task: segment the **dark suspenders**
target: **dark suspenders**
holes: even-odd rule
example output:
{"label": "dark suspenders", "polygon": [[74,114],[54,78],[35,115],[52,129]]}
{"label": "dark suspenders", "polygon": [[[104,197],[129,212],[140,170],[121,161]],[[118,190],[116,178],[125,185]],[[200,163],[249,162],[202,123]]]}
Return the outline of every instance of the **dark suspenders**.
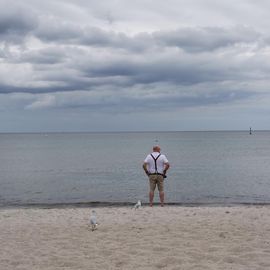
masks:
{"label": "dark suspenders", "polygon": [[160,154],[155,158],[151,153],[151,157],[154,159],[155,165],[155,174],[159,174],[157,168],[157,159],[162,155]]}

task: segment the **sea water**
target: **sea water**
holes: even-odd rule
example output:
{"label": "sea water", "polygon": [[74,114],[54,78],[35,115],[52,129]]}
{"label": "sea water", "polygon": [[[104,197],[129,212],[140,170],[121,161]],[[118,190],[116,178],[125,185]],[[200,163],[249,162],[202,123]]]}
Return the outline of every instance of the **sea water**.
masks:
{"label": "sea water", "polygon": [[[122,203],[135,202],[141,199],[142,203],[148,202],[148,180],[142,169],[142,164],[147,154],[151,152],[152,146],[157,144],[161,146],[161,150],[169,159],[171,166],[165,181],[165,198],[167,203],[192,203],[196,204],[207,203],[270,203],[270,131],[256,131],[251,135],[246,131],[219,131],[217,132],[134,132],[90,133],[0,134],[0,205],[55,204],[84,203],[95,202]],[[158,193],[156,192],[154,201],[158,201]]]}

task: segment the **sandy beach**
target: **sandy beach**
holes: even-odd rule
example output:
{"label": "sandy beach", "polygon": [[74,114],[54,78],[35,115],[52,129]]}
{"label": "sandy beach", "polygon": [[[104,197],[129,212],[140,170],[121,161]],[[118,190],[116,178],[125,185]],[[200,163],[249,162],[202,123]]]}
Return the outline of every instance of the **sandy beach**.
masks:
{"label": "sandy beach", "polygon": [[97,216],[98,228],[93,232],[89,226],[89,218],[93,208],[63,208],[48,209],[34,208],[0,209],[0,229],[1,251],[0,269],[7,270],[29,270],[86,269],[139,269],[143,270],[158,269],[190,269],[194,270],[213,269],[257,270],[270,269],[270,206],[238,206],[226,207],[217,206],[213,207],[205,206],[198,207],[168,206],[163,208],[158,206],[152,207],[144,206],[136,211],[130,207],[105,207],[95,208]]}

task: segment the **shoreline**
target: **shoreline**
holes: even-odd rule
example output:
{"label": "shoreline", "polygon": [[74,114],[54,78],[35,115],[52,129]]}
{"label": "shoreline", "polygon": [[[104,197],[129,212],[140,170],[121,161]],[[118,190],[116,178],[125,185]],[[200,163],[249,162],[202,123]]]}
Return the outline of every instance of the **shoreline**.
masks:
{"label": "shoreline", "polygon": [[[67,203],[36,203],[14,204],[6,204],[0,205],[0,209],[32,209],[30,208],[37,209],[55,209],[78,208],[115,208],[132,207],[136,204],[133,202],[112,202],[92,201],[94,202],[89,202]],[[170,203],[165,203],[165,207],[220,207],[255,206],[270,206],[270,202],[168,202]],[[157,207],[160,206],[160,202],[155,202],[153,207]],[[147,207],[150,205],[147,203],[142,203],[143,207]]]}

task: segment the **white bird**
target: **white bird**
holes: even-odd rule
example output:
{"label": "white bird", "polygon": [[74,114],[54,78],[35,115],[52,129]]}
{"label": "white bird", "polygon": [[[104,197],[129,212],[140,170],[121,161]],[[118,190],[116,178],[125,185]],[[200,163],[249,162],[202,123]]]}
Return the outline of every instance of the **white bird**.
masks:
{"label": "white bird", "polygon": [[90,223],[92,231],[95,231],[93,230],[97,229],[97,224],[96,211],[94,210],[93,209],[90,217]]}
{"label": "white bird", "polygon": [[138,201],[134,206],[134,208],[135,210],[141,207],[142,206],[141,201],[142,200],[138,200]]}

